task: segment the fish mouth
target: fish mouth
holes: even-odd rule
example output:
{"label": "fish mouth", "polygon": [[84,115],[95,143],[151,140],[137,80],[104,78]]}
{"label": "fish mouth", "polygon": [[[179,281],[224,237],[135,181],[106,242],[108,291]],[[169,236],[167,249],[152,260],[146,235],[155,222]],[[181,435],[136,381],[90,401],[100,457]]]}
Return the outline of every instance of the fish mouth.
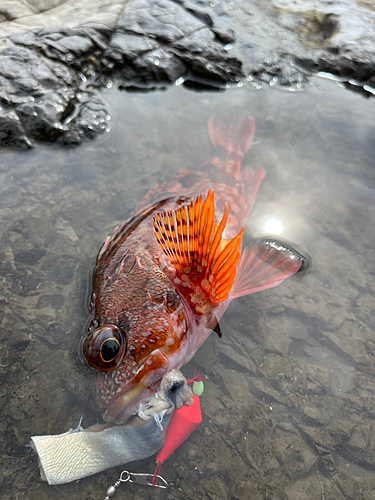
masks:
{"label": "fish mouth", "polygon": [[117,397],[111,400],[102,416],[106,422],[114,422],[117,424],[123,424],[129,418],[137,412],[140,403],[152,394],[154,388],[159,385],[162,378],[168,370],[166,365],[163,367],[146,373],[141,380],[137,380],[137,376],[118,395]]}
{"label": "fish mouth", "polygon": [[168,370],[168,361],[164,354],[157,348],[153,353],[144,359],[136,372],[134,377],[115,398],[110,401],[103,415],[103,419],[107,422],[115,421],[116,424],[123,423],[131,416],[136,413],[139,405],[144,399],[151,394],[150,386],[160,381]]}
{"label": "fish mouth", "polygon": [[152,392],[148,388],[148,384],[140,382],[129,389],[125,390],[110,402],[106,410],[101,417],[107,422],[112,422],[116,420],[117,424],[123,423],[134,414],[140,402]]}

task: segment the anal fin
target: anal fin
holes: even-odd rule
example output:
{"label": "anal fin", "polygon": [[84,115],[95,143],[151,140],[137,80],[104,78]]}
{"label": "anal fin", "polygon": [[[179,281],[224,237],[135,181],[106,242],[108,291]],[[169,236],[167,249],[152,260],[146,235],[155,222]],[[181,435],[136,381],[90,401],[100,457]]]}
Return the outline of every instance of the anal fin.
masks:
{"label": "anal fin", "polygon": [[303,256],[284,243],[271,238],[257,238],[244,249],[238,266],[236,278],[232,289],[230,293],[230,298],[233,299],[276,286],[284,280],[299,271],[304,262]]}

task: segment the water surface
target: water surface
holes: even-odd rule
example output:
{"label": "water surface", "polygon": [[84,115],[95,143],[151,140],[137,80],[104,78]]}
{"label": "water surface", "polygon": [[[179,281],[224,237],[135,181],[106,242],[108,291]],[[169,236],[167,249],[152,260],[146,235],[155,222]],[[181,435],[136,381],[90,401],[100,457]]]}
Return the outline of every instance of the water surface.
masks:
{"label": "water surface", "polygon": [[[348,92],[334,82],[315,78],[305,91],[290,92],[268,87],[256,91],[249,83],[220,93],[193,93],[180,86],[150,93],[125,93],[114,88],[104,93],[111,117],[112,131],[75,149],[40,146],[26,153],[2,152],[0,162],[0,281],[1,459],[3,499],[101,499],[123,469],[113,469],[76,483],[53,488],[40,481],[36,456],[26,445],[32,435],[61,433],[76,426],[82,413],[85,428],[99,418],[90,396],[90,373],[80,362],[75,351],[87,320],[87,294],[96,254],[103,240],[155,184],[170,180],[182,169],[193,169],[214,154],[207,133],[207,118],[212,115],[252,115],[257,125],[252,147],[242,167],[260,167],[267,171],[247,225],[245,237],[276,232],[309,253],[314,264],[308,274],[289,279],[279,287],[234,301],[221,322],[222,340],[213,334],[183,371],[190,378],[195,370],[205,378],[205,392],[201,399],[203,424],[161,469],[172,486],[166,493],[132,485],[122,486],[118,498],[217,499],[366,499],[375,497],[374,290],[375,151],[374,102]],[[154,471],[154,458],[128,466],[131,471]]]}

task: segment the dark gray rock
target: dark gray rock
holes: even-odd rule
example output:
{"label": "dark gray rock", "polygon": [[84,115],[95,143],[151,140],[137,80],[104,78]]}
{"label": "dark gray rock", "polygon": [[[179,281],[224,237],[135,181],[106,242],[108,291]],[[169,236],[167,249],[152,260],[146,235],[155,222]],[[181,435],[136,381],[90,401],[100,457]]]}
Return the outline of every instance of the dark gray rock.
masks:
{"label": "dark gray rock", "polygon": [[21,47],[7,47],[0,52],[0,98],[8,104],[18,104],[30,101],[52,91],[59,91],[65,99],[69,99],[72,94],[71,88],[76,78],[73,72],[67,67],[58,62],[52,61],[38,55],[31,50]]}
{"label": "dark gray rock", "polygon": [[18,45],[29,47],[42,53],[49,58],[64,62],[74,67],[80,67],[84,60],[97,49],[102,49],[106,48],[109,34],[105,29],[95,29],[84,27],[75,29],[54,29],[50,28],[40,29],[35,28],[30,31],[13,34],[10,38],[12,42]]}
{"label": "dark gray rock", "polygon": [[20,104],[17,108],[17,113],[25,128],[29,133],[32,138],[43,141],[47,137],[52,141],[56,139],[69,129],[68,127],[62,124],[62,120],[63,112],[66,110],[67,104],[65,100],[57,94],[50,92],[31,102]]}
{"label": "dark gray rock", "polygon": [[[158,47],[158,45],[156,41],[149,38],[140,37],[136,35],[116,32],[111,39],[110,46],[111,47],[107,50],[107,54],[114,59],[123,60],[123,57],[126,57],[126,59],[133,60],[140,55],[144,53],[152,50]],[[117,52],[118,56],[112,55]]]}
{"label": "dark gray rock", "polygon": [[117,26],[117,31],[132,33],[156,39],[160,42],[169,43],[173,43],[197,30],[201,29],[206,25],[201,21],[197,19],[192,15],[189,15],[183,7],[170,0],[155,0],[151,3],[146,0],[134,0],[129,4],[120,17]]}
{"label": "dark gray rock", "polygon": [[104,52],[103,62],[107,69],[107,73],[112,73],[114,68],[125,78],[143,82],[173,82],[179,78],[191,77],[223,82],[235,81],[244,76],[241,67],[241,62],[237,57],[229,55],[222,44],[235,41],[233,31],[220,25],[216,26],[208,12],[192,4],[178,4],[170,0],[156,0],[151,3],[146,0],[134,0],[127,7],[119,19],[115,34],[110,40],[108,50]]}
{"label": "dark gray rock", "polygon": [[62,138],[62,142],[65,144],[76,145],[81,143],[85,138],[92,139],[98,134],[109,130],[108,127],[108,115],[101,100],[97,96],[91,97],[91,100],[79,104],[77,114],[69,122],[67,129],[67,131]]}
{"label": "dark gray rock", "polygon": [[0,111],[0,146],[12,146],[17,147],[23,149],[27,149],[31,147],[31,142],[27,137],[23,126],[18,116],[14,111],[10,110],[6,111],[2,109]]}
{"label": "dark gray rock", "polygon": [[173,53],[167,51],[162,48],[159,48],[141,55],[133,61],[134,67],[136,72],[134,76],[138,79],[140,75],[143,75],[142,80],[154,82],[173,82],[186,72],[186,67],[180,59],[175,57]]}
{"label": "dark gray rock", "polygon": [[[57,60],[48,58],[35,51],[35,47],[42,48],[41,44],[35,44],[33,49],[19,46],[7,47],[0,52],[0,97],[5,106],[1,113],[1,131],[0,144],[24,148],[31,147],[33,140],[44,141],[54,141],[67,134],[72,126],[77,127],[77,123],[81,124],[80,140],[76,139],[72,142],[77,143],[85,136],[92,137],[101,132],[105,131],[107,127],[102,125],[102,118],[108,116],[101,102],[100,119],[101,123],[95,123],[98,117],[96,113],[88,112],[87,107],[79,112],[74,120],[68,120],[74,109],[78,94],[84,83],[74,70],[66,64]],[[68,43],[64,46],[65,54],[71,54],[67,48],[69,44],[75,42],[75,52],[81,51],[82,47],[77,40],[86,40],[81,37],[73,37],[69,36],[64,39]],[[36,34],[28,33],[15,38],[21,43],[32,46]],[[92,47],[91,43],[85,46]]]}

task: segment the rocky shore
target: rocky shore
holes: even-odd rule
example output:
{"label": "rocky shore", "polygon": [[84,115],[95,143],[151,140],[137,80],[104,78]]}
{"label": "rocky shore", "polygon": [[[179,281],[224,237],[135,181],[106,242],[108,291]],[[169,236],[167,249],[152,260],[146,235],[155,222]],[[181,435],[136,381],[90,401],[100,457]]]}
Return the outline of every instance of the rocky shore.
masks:
{"label": "rocky shore", "polygon": [[0,5],[0,145],[28,149],[38,141],[59,141],[65,144],[78,144],[86,138],[92,138],[108,129],[108,115],[98,89],[115,82],[128,89],[150,89],[175,83],[198,89],[224,89],[227,83],[248,80],[254,85],[282,85],[294,89],[302,88],[311,73],[329,72],[352,89],[371,97],[375,92],[375,15],[373,3],[364,1],[358,5],[346,0],[329,1],[275,0],[269,2],[233,0],[195,2],[188,0],[61,0],[35,1],[15,0]]}

